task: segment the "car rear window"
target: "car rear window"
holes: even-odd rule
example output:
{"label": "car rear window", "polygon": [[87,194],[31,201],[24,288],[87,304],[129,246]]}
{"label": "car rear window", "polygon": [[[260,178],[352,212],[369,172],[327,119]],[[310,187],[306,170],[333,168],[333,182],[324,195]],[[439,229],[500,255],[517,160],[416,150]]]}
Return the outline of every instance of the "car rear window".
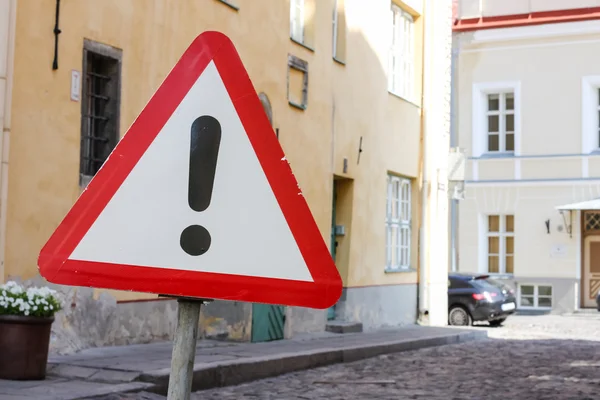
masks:
{"label": "car rear window", "polygon": [[471,281],[471,284],[475,287],[479,289],[484,291],[497,292],[499,291],[499,288],[487,280],[483,279],[476,279]]}

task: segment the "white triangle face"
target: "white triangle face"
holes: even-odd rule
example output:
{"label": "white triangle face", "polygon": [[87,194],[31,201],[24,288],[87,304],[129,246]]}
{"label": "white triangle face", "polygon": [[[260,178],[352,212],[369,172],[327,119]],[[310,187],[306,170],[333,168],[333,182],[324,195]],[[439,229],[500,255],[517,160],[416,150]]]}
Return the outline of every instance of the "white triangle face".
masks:
{"label": "white triangle face", "polygon": [[[280,208],[214,63],[210,62],[205,70],[73,252],[68,259],[75,260],[237,275],[307,281],[313,280]],[[222,131],[211,203],[205,211],[197,212],[191,209],[188,203],[190,128],[195,119],[204,115],[212,116],[219,121]],[[198,256],[188,255],[180,246],[181,232],[190,225],[202,225],[211,235],[211,244],[207,252]]]}

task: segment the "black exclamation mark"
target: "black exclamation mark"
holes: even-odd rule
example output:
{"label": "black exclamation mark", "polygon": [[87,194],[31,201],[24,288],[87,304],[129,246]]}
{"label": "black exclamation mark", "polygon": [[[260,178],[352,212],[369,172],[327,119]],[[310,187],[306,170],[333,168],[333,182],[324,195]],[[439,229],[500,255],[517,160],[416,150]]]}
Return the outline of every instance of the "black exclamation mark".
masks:
{"label": "black exclamation mark", "polygon": [[[189,171],[188,201],[190,208],[197,212],[205,211],[209,207],[212,194],[221,135],[221,127],[219,121],[210,116],[201,116],[192,123],[191,130],[190,160]],[[207,252],[211,243],[211,237],[207,229],[199,225],[192,225],[183,230],[180,239],[180,245],[183,250],[190,255],[195,256],[201,255]]]}

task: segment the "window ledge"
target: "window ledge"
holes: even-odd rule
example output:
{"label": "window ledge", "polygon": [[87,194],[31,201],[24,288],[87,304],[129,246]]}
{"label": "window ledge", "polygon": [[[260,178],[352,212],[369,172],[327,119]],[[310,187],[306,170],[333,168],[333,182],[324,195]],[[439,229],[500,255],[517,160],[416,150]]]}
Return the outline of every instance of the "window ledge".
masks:
{"label": "window ledge", "polygon": [[398,273],[413,273],[418,271],[414,268],[408,267],[410,268],[399,269],[395,269],[385,268],[384,271],[386,274],[391,273],[391,274]]}
{"label": "window ledge", "polygon": [[[346,65],[346,62],[339,59],[334,56],[333,55],[333,60],[337,63],[344,66]],[[599,151],[600,153],[600,150]]]}
{"label": "window ledge", "polygon": [[311,47],[302,42],[299,41],[291,37],[290,36],[290,40],[295,43],[313,52],[315,51],[314,48]]}
{"label": "window ledge", "polygon": [[588,155],[590,155],[595,156],[600,155],[600,148],[596,149],[595,149],[591,151]]}
{"label": "window ledge", "polygon": [[292,101],[288,101],[289,105],[296,108],[304,111],[307,108],[306,105],[299,104]]}
{"label": "window ledge", "polygon": [[226,0],[216,0],[224,4],[232,9],[236,11],[239,11],[239,7],[231,3]]}
{"label": "window ledge", "polygon": [[515,154],[513,150],[512,152],[486,152],[481,154],[479,158],[481,159],[502,158],[515,158]]}
{"label": "window ledge", "polygon": [[421,106],[403,96],[396,93],[388,89],[388,93],[393,96],[416,107],[419,108],[421,108]]}

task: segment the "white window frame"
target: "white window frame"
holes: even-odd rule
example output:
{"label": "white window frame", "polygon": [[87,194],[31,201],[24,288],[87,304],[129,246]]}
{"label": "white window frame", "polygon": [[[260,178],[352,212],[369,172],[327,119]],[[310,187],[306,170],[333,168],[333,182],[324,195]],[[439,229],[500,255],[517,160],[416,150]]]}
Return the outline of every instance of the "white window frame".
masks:
{"label": "white window frame", "polygon": [[[388,174],[387,181],[386,212],[386,263],[385,270],[390,271],[407,270],[411,268],[412,210],[412,185],[409,179],[394,175]],[[393,229],[397,229],[396,244],[392,240],[392,233]],[[396,184],[398,188],[397,195],[394,197],[394,187]],[[396,263],[392,264],[392,255],[395,250],[395,257]],[[394,218],[394,210],[396,210],[396,218]]]}
{"label": "white window frame", "polygon": [[[517,300],[518,308],[520,309],[551,310],[554,305],[554,290],[553,285],[549,284],[526,283],[522,283],[518,285],[518,293]],[[522,286],[533,286],[534,290],[533,296],[534,306],[523,306],[521,302],[522,292]],[[539,286],[547,287],[551,287],[551,296],[545,296],[547,295],[541,296],[539,294]],[[550,298],[551,302],[551,307],[539,307],[539,298]]]}
{"label": "white window frame", "polygon": [[[507,81],[505,82],[491,82],[477,83],[473,84],[472,103],[472,157],[480,157],[486,154],[495,155],[516,156],[521,155],[521,83],[518,81]],[[488,131],[487,127],[488,103],[488,95],[493,94],[508,93],[513,92],[514,98],[514,151],[507,151],[492,152],[488,151]]]}
{"label": "white window frame", "polygon": [[588,154],[592,152],[600,150],[600,123],[598,114],[600,109],[600,101],[598,93],[600,86],[600,75],[595,75],[591,76],[583,76],[582,81],[582,154]]}
{"label": "white window frame", "polygon": [[305,20],[304,16],[305,10],[305,0],[290,0],[290,37],[295,41],[300,43],[304,43],[305,29]]}
{"label": "white window frame", "polygon": [[[499,275],[514,274],[515,260],[514,245],[515,231],[515,218],[514,213],[509,213],[505,214],[499,213],[491,213],[483,215],[483,219],[481,237],[482,259],[483,273],[497,274]],[[493,273],[489,272],[489,237],[499,237],[499,253],[494,255],[498,255],[499,259],[499,271]],[[513,237],[513,251],[512,255],[513,259],[513,273],[506,273],[506,256],[509,255],[506,251],[506,237]],[[489,232],[489,216],[499,216],[499,232]],[[513,232],[506,232],[506,216],[513,216]]]}
{"label": "white window frame", "polygon": [[415,38],[414,17],[403,9],[392,2],[390,10],[392,27],[390,41],[390,47],[388,57],[388,91],[413,103],[415,95]]}

